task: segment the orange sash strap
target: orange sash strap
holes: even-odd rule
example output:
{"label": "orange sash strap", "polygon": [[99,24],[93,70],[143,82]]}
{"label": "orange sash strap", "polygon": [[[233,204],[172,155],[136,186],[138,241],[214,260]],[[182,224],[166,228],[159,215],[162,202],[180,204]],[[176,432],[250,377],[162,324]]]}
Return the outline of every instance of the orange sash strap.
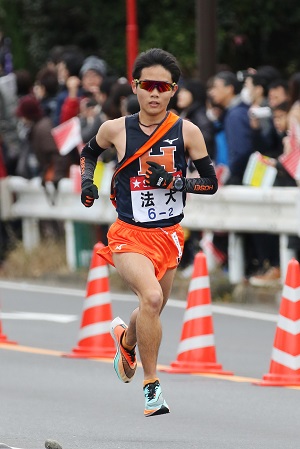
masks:
{"label": "orange sash strap", "polygon": [[115,179],[118,173],[125,167],[138,158],[143,154],[148,151],[151,147],[161,139],[162,139],[178,120],[179,118],[177,115],[170,111],[169,111],[167,116],[164,120],[147,141],[131,156],[123,162],[121,166],[116,169],[112,177],[111,184],[111,188],[110,199],[116,208],[116,196],[115,183]]}

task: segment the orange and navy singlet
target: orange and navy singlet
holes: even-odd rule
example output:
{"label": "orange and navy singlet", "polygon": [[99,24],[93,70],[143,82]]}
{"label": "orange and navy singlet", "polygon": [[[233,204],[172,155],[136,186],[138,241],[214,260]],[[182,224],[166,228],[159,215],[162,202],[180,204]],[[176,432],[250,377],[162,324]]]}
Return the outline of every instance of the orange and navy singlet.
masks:
{"label": "orange and navy singlet", "polygon": [[[149,167],[146,161],[153,161],[163,166],[167,171],[173,175],[186,176],[186,162],[182,130],[182,119],[179,119],[163,138],[159,141],[149,150],[120,171],[115,180],[118,218],[127,223],[147,228],[153,228],[173,226],[181,221],[183,217],[183,210],[185,203],[186,193],[146,186],[144,182],[146,170]],[[138,120],[138,113],[125,118],[126,136],[126,149],[124,159],[126,159],[136,152],[149,138],[140,128]]]}

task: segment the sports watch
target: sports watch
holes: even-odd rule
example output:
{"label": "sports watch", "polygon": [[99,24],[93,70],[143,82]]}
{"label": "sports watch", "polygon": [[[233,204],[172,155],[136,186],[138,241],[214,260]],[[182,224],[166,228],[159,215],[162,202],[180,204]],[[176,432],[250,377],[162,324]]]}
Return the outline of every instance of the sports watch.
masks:
{"label": "sports watch", "polygon": [[178,191],[183,191],[185,183],[184,184],[184,179],[181,177],[176,177],[173,182],[173,190]]}

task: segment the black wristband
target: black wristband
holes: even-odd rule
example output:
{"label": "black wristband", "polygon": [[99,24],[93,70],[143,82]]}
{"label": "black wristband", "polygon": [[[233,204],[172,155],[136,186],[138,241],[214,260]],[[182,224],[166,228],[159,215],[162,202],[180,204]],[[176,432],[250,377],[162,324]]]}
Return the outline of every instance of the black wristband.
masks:
{"label": "black wristband", "polygon": [[206,194],[211,195],[215,193],[218,189],[218,182],[214,168],[213,164],[209,156],[205,156],[204,158],[198,159],[193,162],[199,174],[200,178],[185,178],[185,188],[184,190],[188,193],[201,194]]}

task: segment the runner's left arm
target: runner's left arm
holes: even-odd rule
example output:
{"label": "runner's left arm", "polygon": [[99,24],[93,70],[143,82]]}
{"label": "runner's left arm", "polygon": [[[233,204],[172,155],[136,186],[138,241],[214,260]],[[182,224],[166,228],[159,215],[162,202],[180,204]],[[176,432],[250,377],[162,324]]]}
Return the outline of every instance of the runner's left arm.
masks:
{"label": "runner's left arm", "polygon": [[187,152],[199,174],[199,177],[195,178],[188,178],[182,177],[180,182],[163,168],[162,166],[153,162],[148,163],[149,167],[146,173],[145,183],[150,186],[183,191],[190,193],[213,195],[218,189],[218,182],[214,167],[209,155],[208,155],[203,136],[199,128],[190,122],[183,120],[183,126],[184,140]]}

